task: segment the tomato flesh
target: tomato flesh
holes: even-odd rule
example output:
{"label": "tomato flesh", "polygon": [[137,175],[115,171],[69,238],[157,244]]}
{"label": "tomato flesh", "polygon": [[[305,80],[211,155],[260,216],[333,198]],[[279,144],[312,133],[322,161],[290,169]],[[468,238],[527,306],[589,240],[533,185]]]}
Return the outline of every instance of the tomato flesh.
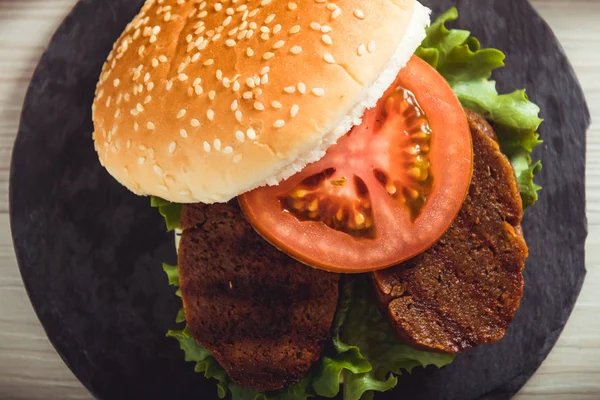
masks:
{"label": "tomato flesh", "polygon": [[445,80],[432,67],[414,56],[375,107],[364,114],[362,124],[355,127],[330,148],[322,159],[277,186],[259,188],[239,197],[239,201],[247,217],[257,231],[272,244],[305,264],[330,271],[356,273],[377,270],[399,263],[424,251],[439,239],[455,218],[467,193],[472,171],[472,149],[470,133],[463,109]]}

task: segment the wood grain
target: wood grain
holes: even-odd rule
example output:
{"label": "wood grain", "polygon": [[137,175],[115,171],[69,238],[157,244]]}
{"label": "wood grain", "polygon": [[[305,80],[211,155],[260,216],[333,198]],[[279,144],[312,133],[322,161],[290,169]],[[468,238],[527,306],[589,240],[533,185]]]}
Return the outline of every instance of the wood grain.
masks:
{"label": "wood grain", "polygon": [[[9,230],[8,205],[8,182],[11,151],[18,125],[20,110],[28,84],[38,60],[56,28],[77,0],[0,0],[0,225],[4,228],[0,232],[0,399],[87,399],[92,398],[75,378],[51,346],[30,305],[18,271]],[[597,317],[600,313],[600,124],[593,124],[588,133],[587,176],[586,180],[588,205],[589,237],[586,247],[588,275],[581,295],[571,318],[557,345],[542,366],[516,397],[517,399],[584,400],[600,399],[600,321]],[[587,96],[593,121],[600,119],[600,55],[598,51],[600,0],[531,0],[533,4],[554,30],[561,41],[576,71]]]}

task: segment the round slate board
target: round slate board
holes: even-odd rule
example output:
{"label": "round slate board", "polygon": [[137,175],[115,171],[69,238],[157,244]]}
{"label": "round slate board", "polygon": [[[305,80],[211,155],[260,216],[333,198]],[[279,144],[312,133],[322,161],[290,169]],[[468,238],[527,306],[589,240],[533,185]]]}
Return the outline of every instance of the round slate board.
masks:
{"label": "round slate board", "polygon": [[[166,338],[180,304],[161,269],[161,261],[175,261],[172,235],[165,232],[162,219],[145,198],[134,196],[116,182],[99,166],[92,144],[91,107],[96,80],[112,44],[140,7],[141,0],[81,0],[52,39],[34,75],[25,102],[13,156],[10,183],[11,225],[18,262],[29,297],[52,343],[74,373],[98,399],[163,398],[181,397],[216,398],[216,385],[193,372],[193,364],[185,363],[176,341]],[[586,236],[584,172],[585,136],[589,116],[581,89],[568,62],[551,31],[525,0],[428,0],[423,1],[437,14],[457,3],[461,16],[458,26],[472,30],[485,46],[497,47],[507,52],[507,67],[495,76],[502,91],[526,87],[531,98],[541,106],[544,123],[540,131],[545,143],[536,150],[536,157],[542,157],[545,165],[537,181],[544,186],[539,203],[526,213],[524,229],[531,250],[525,274],[526,286],[522,304],[505,338],[494,345],[483,346],[459,356],[453,364],[440,370],[431,367],[401,378],[397,389],[376,398],[457,399],[505,399],[514,394],[540,365],[559,336],[573,307],[585,276],[584,243]]]}

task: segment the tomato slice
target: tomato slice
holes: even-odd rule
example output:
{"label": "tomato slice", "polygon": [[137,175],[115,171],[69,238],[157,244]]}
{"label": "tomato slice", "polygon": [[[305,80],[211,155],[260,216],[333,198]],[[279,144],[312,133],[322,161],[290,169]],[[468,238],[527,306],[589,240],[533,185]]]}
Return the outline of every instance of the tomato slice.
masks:
{"label": "tomato slice", "polygon": [[472,173],[472,146],[470,133],[465,114],[458,100],[445,80],[423,60],[413,57],[375,107],[365,113],[362,124],[354,128],[329,149],[323,158],[277,186],[258,188],[239,197],[240,205],[257,232],[277,248],[304,263],[317,268],[344,273],[360,273],[384,268],[399,263],[424,251],[436,242],[452,223],[460,209],[468,190]]}

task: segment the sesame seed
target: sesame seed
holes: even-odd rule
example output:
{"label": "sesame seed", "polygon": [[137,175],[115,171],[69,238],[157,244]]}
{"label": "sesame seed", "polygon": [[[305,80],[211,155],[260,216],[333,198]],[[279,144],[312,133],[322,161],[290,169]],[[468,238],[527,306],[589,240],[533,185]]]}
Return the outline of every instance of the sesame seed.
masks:
{"label": "sesame seed", "polygon": [[239,28],[237,27],[234,28],[228,32],[228,36],[233,36],[238,32]]}
{"label": "sesame seed", "polygon": [[239,130],[237,132],[236,130],[235,136],[238,141],[242,143],[245,142],[245,135],[243,131]]}
{"label": "sesame seed", "polygon": [[178,75],[178,80],[182,81],[186,81],[188,78],[189,77],[185,74],[182,73]]}
{"label": "sesame seed", "polygon": [[155,58],[153,58],[151,62],[151,64],[153,67],[157,67],[159,65],[159,61]]}
{"label": "sesame seed", "polygon": [[254,51],[250,48],[247,48],[246,53],[248,57],[252,57],[254,55]]}
{"label": "sesame seed", "polygon": [[326,6],[328,10],[332,11],[338,8],[339,8],[336,4],[332,3],[328,3],[327,6]]}
{"label": "sesame seed", "polygon": [[242,113],[240,110],[236,110],[235,113],[235,117],[237,121],[241,123],[242,121],[243,114]]}
{"label": "sesame seed", "polygon": [[310,28],[316,31],[319,31],[321,29],[321,25],[319,23],[315,22],[311,22],[310,24]]}
{"label": "sesame seed", "polygon": [[255,140],[256,138],[256,133],[254,129],[250,128],[246,130],[246,136],[251,140]]}
{"label": "sesame seed", "polygon": [[202,86],[198,85],[195,85],[194,88],[194,92],[196,95],[200,95],[203,93],[203,89]]}
{"label": "sesame seed", "polygon": [[312,91],[313,94],[319,97],[323,96],[325,93],[324,89],[320,88],[313,88]]}
{"label": "sesame seed", "polygon": [[364,56],[362,55],[366,54],[367,50],[364,44],[362,44],[358,47],[357,52],[359,56]]}
{"label": "sesame seed", "polygon": [[300,30],[300,26],[298,25],[296,25],[292,27],[288,32],[292,35],[298,33]]}
{"label": "sesame seed", "polygon": [[150,74],[147,72],[144,76],[144,82],[145,82],[149,81],[150,77]]}
{"label": "sesame seed", "polygon": [[233,157],[233,161],[234,163],[238,163],[242,158],[242,154],[238,154]]}
{"label": "sesame seed", "polygon": [[365,17],[364,12],[359,9],[355,9],[353,13],[356,18],[360,19],[364,19]]}
{"label": "sesame seed", "polygon": [[216,72],[216,78],[219,80],[221,80],[223,75],[222,71],[219,69],[217,69]]}
{"label": "sesame seed", "polygon": [[367,47],[367,50],[371,53],[373,53],[376,49],[376,44],[374,40],[370,41]]}
{"label": "sesame seed", "polygon": [[200,126],[200,124],[199,120],[194,118],[190,120],[190,124],[192,127],[196,127]]}
{"label": "sesame seed", "polygon": [[228,47],[234,47],[236,44],[235,40],[231,39],[227,39],[229,40],[225,40],[227,41],[225,42]]}
{"label": "sesame seed", "polygon": [[208,96],[210,100],[214,100],[215,96],[216,96],[216,92],[214,90],[210,90],[212,91],[209,91]]}
{"label": "sesame seed", "polygon": [[163,175],[163,171],[162,168],[159,167],[161,166],[155,165],[153,167],[154,172],[158,175],[161,176]]}
{"label": "sesame seed", "polygon": [[272,101],[271,104],[273,108],[278,109],[282,108],[282,104],[278,101]]}
{"label": "sesame seed", "polygon": [[153,123],[149,121],[147,124],[147,128],[150,130],[154,130],[155,128],[155,127],[154,123]]}
{"label": "sesame seed", "polygon": [[291,107],[290,112],[290,114],[292,118],[296,116],[298,114],[299,110],[299,106],[295,104]]}
{"label": "sesame seed", "polygon": [[273,49],[278,49],[284,46],[285,42],[284,40],[280,40],[276,42],[273,45]]}
{"label": "sesame seed", "polygon": [[274,33],[272,34],[276,34],[280,32],[282,28],[283,27],[279,24],[276,24],[273,28],[272,32]]}
{"label": "sesame seed", "polygon": [[330,53],[325,53],[323,59],[328,63],[333,64],[335,63],[335,59],[333,57]]}
{"label": "sesame seed", "polygon": [[226,9],[226,14],[229,15],[233,15],[235,11],[234,10],[234,9],[230,7]]}
{"label": "sesame seed", "polygon": [[249,17],[253,17],[260,11],[257,7],[257,9],[255,9],[249,13]]}
{"label": "sesame seed", "polygon": [[208,111],[207,109],[207,117],[211,122],[214,118],[214,114],[215,115],[213,110],[209,109]]}
{"label": "sesame seed", "polygon": [[204,141],[203,144],[203,148],[206,153],[209,153],[211,150],[211,145],[206,141]]}
{"label": "sesame seed", "polygon": [[253,105],[255,109],[261,111],[265,109],[263,104],[261,102],[256,101]]}
{"label": "sesame seed", "polygon": [[262,38],[260,39],[267,41],[265,40],[269,40],[270,36],[269,33],[263,32],[260,37]]}
{"label": "sesame seed", "polygon": [[183,138],[187,138],[188,136],[187,131],[184,129],[180,129],[180,134]]}
{"label": "sesame seed", "polygon": [[240,83],[237,81],[236,80],[233,84],[233,89],[236,93],[240,88]]}
{"label": "sesame seed", "polygon": [[214,10],[218,12],[222,10],[223,7],[221,3],[219,2],[217,2],[214,6]]}
{"label": "sesame seed", "polygon": [[156,35],[152,35],[149,40],[149,44],[150,42],[151,44],[156,42],[157,41],[157,37]]}
{"label": "sesame seed", "polygon": [[204,10],[205,11],[203,11],[198,14],[198,18],[204,18],[208,13],[208,12]]}
{"label": "sesame seed", "polygon": [[186,111],[185,109],[181,109],[177,114],[176,118],[179,119],[186,115]]}
{"label": "sesame seed", "polygon": [[276,120],[273,125],[273,127],[278,128],[280,128],[284,126],[285,125],[285,121],[283,120]]}
{"label": "sesame seed", "polygon": [[336,19],[341,15],[342,11],[340,8],[336,8],[331,14],[331,18],[335,20]]}
{"label": "sesame seed", "polygon": [[274,14],[270,14],[264,21],[265,24],[267,24],[271,23],[274,19],[276,15]]}
{"label": "sesame seed", "polygon": [[221,149],[221,142],[218,138],[214,140],[213,144],[213,148],[218,151]]}
{"label": "sesame seed", "polygon": [[224,27],[229,25],[230,24],[232,20],[232,16],[228,16],[228,18],[227,16],[223,22],[222,21],[222,26]]}
{"label": "sesame seed", "polygon": [[242,97],[245,99],[251,99],[253,97],[253,93],[251,91],[247,91],[243,93]]}
{"label": "sesame seed", "polygon": [[167,62],[168,59],[167,58],[165,55],[160,55],[159,58],[158,58],[160,62]]}
{"label": "sesame seed", "polygon": [[246,81],[246,85],[251,88],[254,88],[255,86],[255,82],[253,78],[247,78]]}
{"label": "sesame seed", "polygon": [[134,131],[138,131],[139,128],[139,124],[136,122],[134,122],[133,127]]}
{"label": "sesame seed", "polygon": [[187,88],[187,93],[189,97],[193,96],[194,90],[192,87],[188,87],[190,88]]}
{"label": "sesame seed", "polygon": [[192,84],[193,85],[195,86],[200,84],[202,81],[202,79],[198,77],[196,78],[195,78]]}
{"label": "sesame seed", "polygon": [[117,109],[114,114],[114,117],[115,119],[119,117],[120,113],[120,109]]}
{"label": "sesame seed", "polygon": [[238,102],[236,98],[231,104],[231,111],[235,111],[238,107]]}
{"label": "sesame seed", "polygon": [[236,9],[237,12],[241,12],[246,10],[247,9],[247,5],[245,4],[238,6]]}
{"label": "sesame seed", "polygon": [[225,154],[232,154],[233,152],[233,150],[231,146],[226,146],[223,150],[222,152]]}
{"label": "sesame seed", "polygon": [[211,40],[211,41],[215,42],[214,41],[218,40],[221,36],[221,35],[222,34],[218,33],[212,37]]}
{"label": "sesame seed", "polygon": [[127,149],[131,148],[131,139],[128,139],[126,143],[126,147]]}
{"label": "sesame seed", "polygon": [[272,0],[261,0],[260,5],[264,7],[264,6],[268,5],[271,1]]}
{"label": "sesame seed", "polygon": [[143,165],[145,162],[146,158],[144,157],[139,157],[138,159],[138,163],[139,165]]}
{"label": "sesame seed", "polygon": [[203,65],[208,66],[212,65],[214,63],[214,59],[210,59],[206,60],[203,64]]}
{"label": "sesame seed", "polygon": [[115,79],[113,82],[114,87],[118,87],[120,82],[120,80],[119,79]]}
{"label": "sesame seed", "polygon": [[254,82],[256,86],[259,86],[261,82],[260,77],[256,75],[255,77],[254,75]]}
{"label": "sesame seed", "polygon": [[321,38],[324,43],[328,45],[330,45],[332,44],[332,40],[330,36],[327,34],[323,34]]}
{"label": "sesame seed", "polygon": [[298,90],[301,94],[305,94],[306,92],[306,86],[303,82],[299,82],[297,86]]}
{"label": "sesame seed", "polygon": [[142,112],[144,109],[144,107],[139,103],[137,103],[136,106],[136,108],[138,112]]}
{"label": "sesame seed", "polygon": [[326,25],[323,25],[321,28],[321,32],[324,33],[329,33],[333,30],[330,26]]}
{"label": "sesame seed", "polygon": [[171,142],[169,145],[168,150],[170,154],[173,154],[176,149],[177,146],[175,142]]}
{"label": "sesame seed", "polygon": [[202,54],[198,52],[194,54],[191,58],[191,62],[193,63],[197,62],[201,55]]}
{"label": "sesame seed", "polygon": [[288,93],[290,94],[295,92],[296,90],[297,89],[293,86],[289,86],[284,88],[284,92]]}
{"label": "sesame seed", "polygon": [[288,4],[288,8],[291,12],[292,11],[297,9],[297,4],[294,2],[289,2]]}
{"label": "sesame seed", "polygon": [[266,74],[261,77],[260,82],[263,86],[264,85],[268,83],[268,74]]}
{"label": "sesame seed", "polygon": [[294,54],[295,55],[300,54],[302,51],[302,47],[300,46],[292,46],[294,47],[290,48],[290,53]]}
{"label": "sesame seed", "polygon": [[230,79],[226,77],[224,79],[223,77],[222,83],[224,87],[229,88],[230,86]]}
{"label": "sesame seed", "polygon": [[144,100],[144,104],[148,104],[151,100],[152,99],[150,95],[147,95]]}
{"label": "sesame seed", "polygon": [[190,34],[186,35],[186,39],[185,37],[187,43],[190,43],[191,42],[193,38],[192,34]]}

